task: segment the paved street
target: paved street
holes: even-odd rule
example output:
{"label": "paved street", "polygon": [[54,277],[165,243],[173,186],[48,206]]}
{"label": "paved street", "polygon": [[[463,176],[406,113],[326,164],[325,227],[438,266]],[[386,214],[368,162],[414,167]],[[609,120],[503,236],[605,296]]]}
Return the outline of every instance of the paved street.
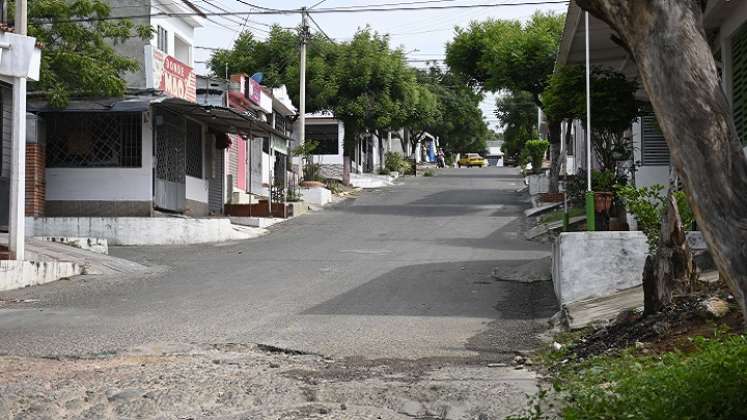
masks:
{"label": "paved street", "polygon": [[360,365],[373,360],[388,360],[387,365],[403,365],[407,376],[427,362],[442,367],[510,361],[515,351],[531,348],[555,307],[551,283],[525,284],[495,282],[489,274],[498,265],[515,265],[549,255],[549,245],[523,241],[521,210],[527,206],[523,195],[514,192],[522,182],[513,168],[443,169],[434,177],[407,178],[400,185],[369,191],[326,210],[298,218],[272,228],[269,236],[244,242],[206,246],[113,249],[112,254],[151,266],[149,273],[136,278],[121,276],[88,276],[0,295],[0,352],[11,357],[42,356],[99,357],[135,349],[152,349],[170,343],[204,350],[204,346],[234,343],[244,346],[265,345],[260,350],[283,349],[315,354]]}

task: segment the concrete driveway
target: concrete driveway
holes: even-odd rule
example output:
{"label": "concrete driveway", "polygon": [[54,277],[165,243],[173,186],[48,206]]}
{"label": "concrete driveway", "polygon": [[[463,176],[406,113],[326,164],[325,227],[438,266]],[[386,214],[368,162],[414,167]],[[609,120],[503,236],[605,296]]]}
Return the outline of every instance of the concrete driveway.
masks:
{"label": "concrete driveway", "polygon": [[514,351],[532,347],[535,334],[544,328],[544,320],[556,309],[550,283],[532,285],[496,282],[489,276],[496,265],[514,265],[549,255],[549,246],[523,240],[522,210],[527,207],[524,195],[513,192],[522,184],[516,170],[506,168],[440,169],[434,177],[408,178],[391,187],[363,192],[360,197],[272,228],[272,235],[244,242],[204,246],[113,249],[113,255],[152,266],[148,273],[135,276],[87,276],[0,295],[0,353],[28,356],[75,355],[114,352],[149,343],[258,343],[337,357],[418,359],[429,358],[474,358],[505,361]]}

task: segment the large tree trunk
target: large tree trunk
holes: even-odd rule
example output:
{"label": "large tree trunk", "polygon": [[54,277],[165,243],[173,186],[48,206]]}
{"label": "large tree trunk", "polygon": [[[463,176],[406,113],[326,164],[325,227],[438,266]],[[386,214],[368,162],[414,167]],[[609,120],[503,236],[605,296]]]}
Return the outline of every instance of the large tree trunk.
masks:
{"label": "large tree trunk", "polygon": [[719,270],[738,298],[743,311],[747,316],[747,162],[737,135],[728,101],[721,87],[714,58],[704,32],[701,0],[575,0],[579,5],[606,22],[617,31],[622,44],[626,46],[637,64],[644,87],[650,99],[671,152],[673,164],[682,180],[698,224],[702,231]]}
{"label": "large tree trunk", "polygon": [[559,181],[561,165],[560,153],[562,137],[562,122],[551,122],[549,126],[550,157],[551,161],[549,185],[549,193],[555,193],[559,192]]}
{"label": "large tree trunk", "polygon": [[644,296],[644,314],[651,314],[656,313],[672,303],[672,296],[690,293],[695,267],[674,195],[670,192],[667,202],[667,209],[662,219],[659,241],[655,255],[647,258],[644,270],[643,282]]}

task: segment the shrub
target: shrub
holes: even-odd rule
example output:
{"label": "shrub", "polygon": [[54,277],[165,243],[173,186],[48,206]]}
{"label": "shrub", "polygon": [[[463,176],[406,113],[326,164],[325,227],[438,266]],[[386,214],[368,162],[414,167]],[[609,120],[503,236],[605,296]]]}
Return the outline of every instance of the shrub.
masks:
{"label": "shrub", "polygon": [[328,179],[325,181],[326,187],[329,190],[334,194],[337,194],[341,193],[344,189],[342,183],[338,180],[332,179]]}
{"label": "shrub", "polygon": [[304,180],[309,181],[322,181],[321,172],[321,165],[313,163],[313,152],[317,149],[319,142],[315,140],[307,139],[304,144],[298,146],[292,150],[293,155],[302,157],[304,162],[303,170],[304,174]]}
{"label": "shrub", "polygon": [[400,174],[401,175],[412,175],[414,174],[413,169],[413,164],[412,160],[400,157],[398,169],[396,169]]}
{"label": "shrub", "polygon": [[[627,178],[623,176],[618,176],[612,171],[592,171],[592,190],[598,192],[615,192],[618,185],[623,185],[627,183]],[[585,196],[587,189],[587,172],[581,168],[576,175],[567,177],[565,188],[570,201],[575,204],[580,205],[584,203]]]}
{"label": "shrub", "polygon": [[544,162],[545,155],[549,147],[549,142],[545,140],[530,140],[525,143],[524,150],[525,153],[524,158],[529,160],[532,165],[534,173],[538,173],[541,172],[543,162]]}
{"label": "shrub", "polygon": [[743,419],[747,416],[744,392],[747,387],[747,336],[732,336],[721,341],[695,338],[696,350],[688,354],[677,352],[664,354],[660,357],[636,357],[630,353],[618,358],[603,357],[591,359],[580,370],[561,380],[558,386],[567,405],[562,409],[563,419]]}
{"label": "shrub", "polygon": [[396,152],[386,152],[385,157],[384,165],[385,169],[389,172],[401,172],[402,165],[404,160],[400,154]]}
{"label": "shrub", "polygon": [[427,169],[423,174],[423,176],[427,177],[431,177],[435,175],[434,174],[433,170],[429,169]]}
{"label": "shrub", "polygon": [[304,180],[311,181],[323,181],[321,174],[321,165],[312,163],[307,163],[304,167]]}
{"label": "shrub", "polygon": [[[667,196],[661,192],[665,189],[662,185],[656,185],[648,187],[635,187],[627,185],[616,187],[616,193],[623,201],[628,209],[634,216],[638,224],[638,228],[646,235],[649,249],[652,254],[655,252],[659,240],[661,227],[661,220],[668,207]],[[690,208],[684,192],[674,192],[683,225],[686,230],[692,225],[693,219],[693,214]]]}

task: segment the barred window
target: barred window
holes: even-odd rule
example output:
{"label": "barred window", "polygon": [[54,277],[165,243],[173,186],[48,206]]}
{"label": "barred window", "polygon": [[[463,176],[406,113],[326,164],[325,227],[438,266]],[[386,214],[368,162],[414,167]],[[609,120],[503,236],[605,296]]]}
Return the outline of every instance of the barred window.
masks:
{"label": "barred window", "polygon": [[316,124],[310,125],[306,125],[306,138],[309,140],[313,140],[319,143],[314,152],[315,155],[337,155],[339,152],[339,133],[338,125],[336,124],[324,124],[320,125]]}
{"label": "barred window", "polygon": [[94,167],[142,167],[142,126],[140,113],[49,113],[44,115],[47,125],[47,167],[79,168]]}
{"label": "barred window", "polygon": [[157,28],[157,48],[164,52],[164,53],[169,54],[168,43],[168,31],[159,25]]}
{"label": "barred window", "polygon": [[732,84],[733,115],[737,133],[744,144],[747,144],[747,23],[741,27],[733,38],[731,47],[732,51],[733,71]]}
{"label": "barred window", "polygon": [[197,178],[203,178],[203,161],[202,138],[202,127],[197,123],[188,120],[187,123],[186,150],[186,175]]}

